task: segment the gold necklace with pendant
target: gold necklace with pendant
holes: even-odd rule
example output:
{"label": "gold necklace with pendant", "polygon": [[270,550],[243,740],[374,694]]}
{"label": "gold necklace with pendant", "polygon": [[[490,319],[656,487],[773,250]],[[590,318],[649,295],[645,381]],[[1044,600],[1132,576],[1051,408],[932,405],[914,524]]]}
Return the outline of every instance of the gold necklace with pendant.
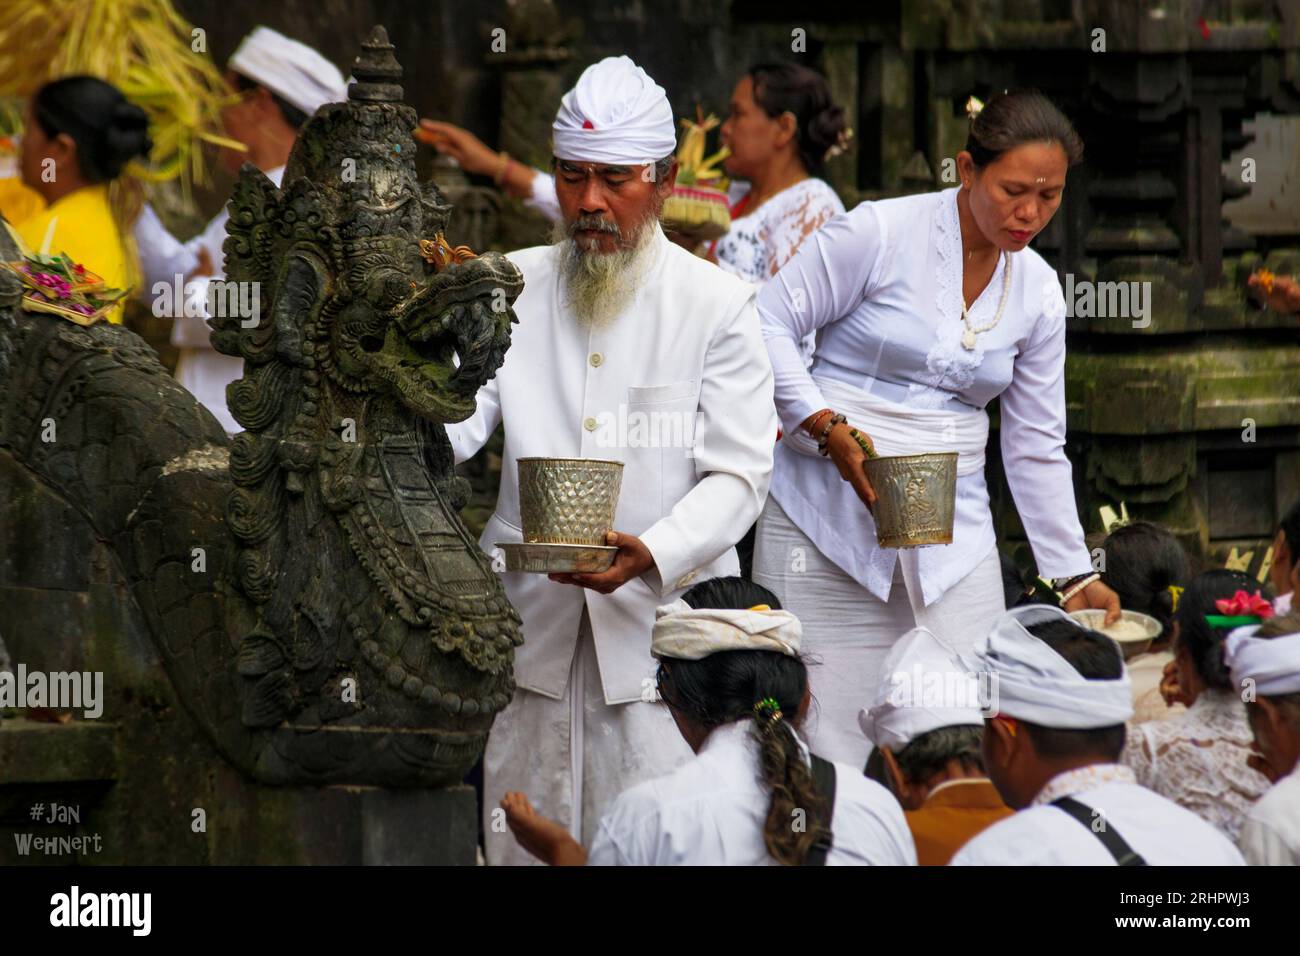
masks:
{"label": "gold necklace with pendant", "polygon": [[971,327],[964,296],[962,298],[962,320],[966,328],[962,336],[962,346],[968,350],[974,350],[977,344],[977,335],[991,330],[998,324],[1002,316],[1007,301],[1010,285],[1012,260],[1009,253],[1003,253],[1006,257],[1001,295],[996,313],[991,323],[978,328]]}

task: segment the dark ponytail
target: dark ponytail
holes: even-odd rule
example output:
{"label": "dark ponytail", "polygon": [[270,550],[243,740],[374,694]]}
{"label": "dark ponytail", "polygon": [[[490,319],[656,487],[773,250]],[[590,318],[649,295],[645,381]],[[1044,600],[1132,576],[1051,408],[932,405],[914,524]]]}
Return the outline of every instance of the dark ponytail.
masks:
{"label": "dark ponytail", "polygon": [[1051,100],[1036,90],[1006,92],[992,96],[971,122],[965,149],[971,155],[976,167],[982,169],[1013,148],[1029,143],[1052,142],[1059,144],[1066,153],[1069,165],[1076,165],[1083,157],[1083,143],[1072,123]]}
{"label": "dark ponytail", "polygon": [[797,147],[801,162],[810,175],[820,175],[831,150],[840,144],[847,130],[844,110],[833,102],[829,85],[822,75],[802,65],[791,63],[756,64],[747,73],[753,83],[753,96],[756,103],[771,118],[776,119],[788,110],[795,118]]}
{"label": "dark ponytail", "polygon": [[1265,593],[1260,583],[1245,573],[1218,568],[1192,578],[1180,599],[1175,617],[1179,626],[1177,644],[1188,652],[1200,678],[1209,688],[1228,689],[1233,685],[1223,658],[1223,643],[1234,626],[1215,627],[1206,620],[1207,615],[1220,614],[1215,605],[1216,600],[1231,598],[1239,590],[1248,594]]}
{"label": "dark ponytail", "polygon": [[132,159],[147,157],[153,146],[148,133],[148,119],[143,110],[128,101],[118,89],[105,81],[89,76],[72,76],[50,82],[38,91],[32,101],[33,116],[48,138],[66,134],[75,141],[78,168],[83,178],[93,184],[112,181],[120,175],[124,166]]}
{"label": "dark ponytail", "polygon": [[1174,617],[1174,597],[1171,587],[1185,588],[1191,576],[1189,559],[1183,547],[1167,529],[1149,522],[1139,521],[1116,528],[1107,536],[1102,546],[1106,558],[1101,580],[1119,595],[1121,607],[1155,617],[1162,625],[1161,641],[1171,633]]}
{"label": "dark ponytail", "polygon": [[[699,727],[710,730],[720,725],[748,719],[753,720],[753,732],[760,745],[761,778],[771,794],[764,827],[764,842],[773,859],[784,865],[801,865],[814,844],[829,831],[831,808],[815,794],[810,770],[792,728],[808,684],[804,662],[772,650],[739,650],[716,653],[697,661],[669,659],[660,662],[659,683],[665,702]],[[693,608],[745,609],[761,603],[779,610],[779,599],[766,589],[736,576],[703,581],[683,594],[683,600]],[[804,826],[796,826],[800,810]]]}

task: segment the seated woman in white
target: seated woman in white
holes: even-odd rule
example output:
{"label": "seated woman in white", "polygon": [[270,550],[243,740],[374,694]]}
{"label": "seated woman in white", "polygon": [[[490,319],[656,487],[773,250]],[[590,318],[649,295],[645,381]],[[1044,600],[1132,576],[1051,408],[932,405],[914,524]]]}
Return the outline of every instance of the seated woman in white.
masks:
{"label": "seated woman in white", "polygon": [[523,847],[552,865],[915,865],[915,849],[902,813],[893,796],[852,767],[829,763],[811,755],[795,730],[809,704],[806,667],[799,656],[800,626],[769,591],[739,578],[716,578],[694,586],[676,603],[659,608],[650,646],[659,663],[658,688],[680,732],[697,756],[669,775],[640,784],[620,795],[604,818],[589,853],[561,825],[538,816],[522,793],[508,793],[502,803],[511,829]]}
{"label": "seated woman in white", "polygon": [[1122,608],[1150,616],[1162,624],[1162,630],[1146,651],[1126,659],[1126,670],[1132,683],[1134,707],[1133,724],[1170,718],[1186,711],[1181,703],[1165,701],[1161,688],[1165,671],[1174,658],[1172,647],[1178,596],[1184,591],[1192,576],[1188,555],[1182,544],[1168,529],[1148,521],[1134,521],[1116,527],[1099,543],[1104,561],[1099,562],[1102,580],[1117,593]]}
{"label": "seated woman in white", "polygon": [[1247,813],[1269,787],[1269,781],[1248,763],[1253,738],[1240,688],[1234,687],[1224,660],[1224,640],[1236,627],[1258,622],[1258,618],[1229,613],[1236,594],[1258,592],[1258,582],[1242,572],[1217,569],[1195,576],[1181,596],[1174,620],[1173,660],[1169,670],[1173,686],[1169,697],[1188,706],[1186,711],[1165,720],[1133,725],[1121,760],[1135,771],[1138,782],[1210,822],[1236,841]]}

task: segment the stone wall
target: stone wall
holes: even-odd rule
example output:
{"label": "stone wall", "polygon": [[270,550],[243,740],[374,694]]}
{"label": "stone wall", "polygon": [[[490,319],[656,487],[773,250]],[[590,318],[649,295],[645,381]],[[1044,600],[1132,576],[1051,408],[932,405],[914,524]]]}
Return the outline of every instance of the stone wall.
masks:
{"label": "stone wall", "polygon": [[[1062,211],[1035,244],[1068,282],[1146,282],[1153,295],[1150,324],[1139,328],[1128,318],[1071,318],[1069,367],[1070,443],[1081,505],[1090,531],[1099,528],[1098,507],[1126,502],[1132,515],[1164,521],[1213,562],[1250,553],[1254,572],[1266,554],[1261,544],[1286,503],[1300,495],[1300,356],[1291,319],[1260,311],[1244,294],[1245,277],[1261,264],[1281,273],[1300,271],[1296,199],[1280,199],[1287,170],[1260,163],[1251,218],[1228,223],[1223,206],[1249,193],[1238,163],[1250,151],[1255,114],[1300,115],[1300,3],[1265,0],[912,0],[853,5],[813,0],[796,8],[772,2],[524,0],[465,7],[454,4],[286,0],[272,8],[246,0],[181,0],[185,15],[209,30],[211,51],[221,61],[250,26],[261,21],[316,44],[340,65],[352,39],[374,21],[387,22],[409,67],[408,97],[422,115],[450,119],[534,162],[545,160],[545,134],[559,94],[588,62],[610,53],[629,53],[666,86],[678,115],[702,106],[724,114],[732,83],[751,62],[796,58],[823,71],[852,117],[857,140],[826,174],[846,202],[952,185],[943,168],[965,142],[964,99],[1013,86],[1036,86],[1055,98],[1075,120],[1087,144],[1087,161],[1073,172]],[[1002,536],[1029,559],[994,450],[993,490]],[[536,225],[507,202],[496,242],[505,247],[536,241]],[[494,485],[491,460],[476,462],[476,517],[490,509]],[[506,52],[491,52],[492,30],[505,29]]]}

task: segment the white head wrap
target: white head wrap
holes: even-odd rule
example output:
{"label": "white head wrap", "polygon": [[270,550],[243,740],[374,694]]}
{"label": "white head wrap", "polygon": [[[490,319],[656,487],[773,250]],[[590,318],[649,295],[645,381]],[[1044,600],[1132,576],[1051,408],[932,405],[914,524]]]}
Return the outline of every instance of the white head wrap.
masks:
{"label": "white head wrap", "polygon": [[1277,696],[1300,693],[1300,632],[1271,638],[1255,637],[1260,625],[1249,625],[1234,629],[1226,638],[1224,656],[1234,682],[1240,688],[1246,679],[1253,680],[1257,696]]}
{"label": "white head wrap", "polygon": [[1063,620],[1075,627],[1082,627],[1061,609],[1046,605],[1029,605],[1009,610],[999,617],[987,639],[977,648],[971,662],[976,668],[989,671],[997,679],[998,713],[1050,728],[1061,729],[1096,729],[1125,723],[1133,714],[1130,681],[1126,671],[1118,680],[1088,680],[1046,643],[1031,634],[1026,627],[1050,620]]}
{"label": "white head wrap", "polygon": [[326,103],[347,101],[347,85],[340,71],[328,60],[314,49],[265,26],[259,26],[244,38],[227,62],[228,68],[267,88],[295,107],[310,116]]}
{"label": "white head wrap", "polygon": [[785,610],[753,610],[693,608],[680,598],[671,604],[658,607],[651,637],[651,654],[657,658],[665,657],[683,660],[698,660],[720,651],[741,650],[759,650],[776,651],[792,657],[798,656],[802,628],[798,618]]}
{"label": "white head wrap", "polygon": [[902,636],[891,649],[884,662],[883,678],[871,706],[859,711],[859,724],[866,737],[875,745],[897,752],[921,735],[942,727],[958,725],[982,726],[983,720],[977,675],[961,665],[951,650],[926,628],[915,628]]}
{"label": "white head wrap", "polygon": [[671,156],[676,150],[676,123],[665,91],[627,56],[605,58],[585,70],[574,87],[562,99],[553,127],[554,156],[562,160],[604,163],[614,165],[643,165]]}

